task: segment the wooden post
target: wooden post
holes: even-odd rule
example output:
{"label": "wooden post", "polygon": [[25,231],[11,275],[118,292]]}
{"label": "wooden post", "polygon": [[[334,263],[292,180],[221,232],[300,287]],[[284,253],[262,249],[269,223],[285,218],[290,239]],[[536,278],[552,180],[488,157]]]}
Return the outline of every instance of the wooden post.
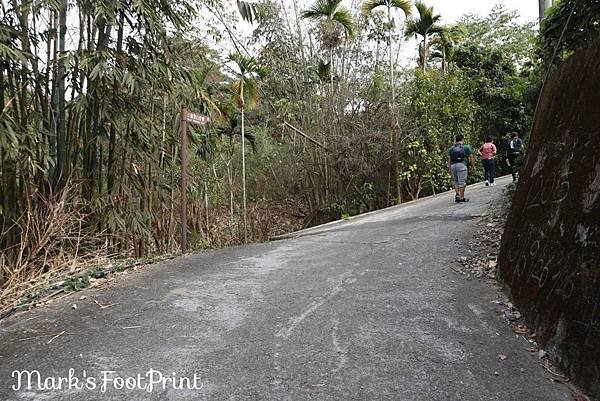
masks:
{"label": "wooden post", "polygon": [[180,115],[180,141],[181,173],[180,193],[181,211],[181,253],[185,254],[187,250],[187,161],[186,157],[187,141],[187,107],[182,105]]}

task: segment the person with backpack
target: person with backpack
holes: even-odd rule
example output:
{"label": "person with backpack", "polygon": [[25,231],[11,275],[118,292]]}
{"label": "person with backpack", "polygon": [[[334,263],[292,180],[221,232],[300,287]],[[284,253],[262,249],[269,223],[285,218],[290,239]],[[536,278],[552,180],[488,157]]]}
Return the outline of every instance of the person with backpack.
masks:
{"label": "person with backpack", "polygon": [[497,149],[493,142],[492,137],[488,135],[485,139],[485,143],[478,149],[478,153],[481,158],[481,161],[484,168],[485,182],[485,186],[495,186],[494,180],[495,178],[495,160],[494,158],[497,152]]}
{"label": "person with backpack", "polygon": [[517,132],[513,132],[509,141],[507,145],[507,155],[506,162],[508,166],[512,176],[514,183],[518,177],[518,172],[521,152],[524,144],[521,138],[520,139]]}
{"label": "person with backpack", "polygon": [[455,202],[467,202],[470,200],[464,196],[468,174],[468,169],[467,164],[469,160],[474,167],[473,147],[464,143],[464,137],[461,133],[455,136],[455,144],[448,150],[448,168],[453,180],[455,191]]}

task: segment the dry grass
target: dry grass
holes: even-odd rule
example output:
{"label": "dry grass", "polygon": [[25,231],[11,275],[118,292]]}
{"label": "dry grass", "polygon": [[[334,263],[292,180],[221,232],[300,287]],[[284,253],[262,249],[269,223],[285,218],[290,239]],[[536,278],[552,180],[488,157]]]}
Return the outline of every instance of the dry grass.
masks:
{"label": "dry grass", "polygon": [[18,219],[12,227],[5,228],[0,235],[0,240],[11,232],[17,232],[19,240],[15,245],[3,250],[0,256],[0,311],[12,308],[30,299],[35,299],[40,292],[51,283],[60,280],[66,276],[106,263],[110,257],[107,253],[106,239],[100,235],[91,233],[86,227],[86,215],[81,211],[85,208],[71,194],[77,193],[70,185],[58,194],[45,197],[39,194],[34,195],[37,199],[31,202],[27,212]]}
{"label": "dry grass", "polygon": [[[12,227],[4,229],[0,234],[0,244],[9,235],[17,233],[18,243],[0,252],[0,317],[7,311],[13,311],[15,307],[33,306],[49,294],[61,292],[69,282],[79,283],[78,278],[89,279],[91,272],[106,274],[119,269],[121,262],[125,265],[136,260],[126,258],[131,255],[129,248],[125,247],[122,255],[111,254],[112,245],[111,236],[105,232],[96,232],[94,226],[90,225],[87,205],[83,204],[77,187],[71,185],[58,194],[46,197],[36,194],[28,209]],[[228,206],[210,208],[208,222],[204,208],[191,208],[190,223],[190,248],[198,250],[224,247],[243,243],[243,225],[236,210],[232,218]],[[298,211],[304,209],[303,205],[293,200],[274,202],[263,199],[249,204],[248,238],[249,242],[267,241],[272,236],[304,228],[304,216]]]}

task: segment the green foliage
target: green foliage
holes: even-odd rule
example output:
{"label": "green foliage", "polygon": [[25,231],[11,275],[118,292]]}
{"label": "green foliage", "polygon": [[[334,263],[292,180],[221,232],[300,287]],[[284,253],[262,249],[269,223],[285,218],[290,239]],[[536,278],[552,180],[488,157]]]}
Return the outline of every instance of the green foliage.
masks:
{"label": "green foliage", "polygon": [[430,193],[446,190],[452,186],[447,171],[447,151],[454,141],[454,136],[459,133],[465,135],[466,143],[477,143],[474,127],[475,117],[478,107],[474,100],[473,86],[460,71],[445,74],[432,70],[423,74],[419,70],[414,76],[409,85],[410,102],[409,107],[410,134],[405,141],[405,146],[400,163],[399,175],[407,184],[409,194],[417,198],[423,188]]}
{"label": "green foliage", "polygon": [[537,31],[534,22],[523,23],[519,22],[519,15],[517,11],[506,9],[504,5],[498,4],[492,10],[488,16],[467,15],[460,20],[459,24],[464,31],[464,40],[467,44],[471,44],[489,51],[496,51],[500,53],[513,64],[518,65],[525,63],[535,58],[534,46],[536,42]]}
{"label": "green foliage", "polygon": [[428,7],[423,1],[417,1],[415,5],[419,14],[419,18],[414,18],[408,21],[405,33],[405,37],[408,38],[412,36],[417,37],[419,36],[423,39],[419,46],[419,63],[423,70],[425,71],[429,57],[429,51],[432,43],[428,42],[430,36],[444,32],[444,28],[437,24],[441,18],[441,15],[434,13],[433,7]]}
{"label": "green foliage", "polygon": [[237,53],[230,55],[229,59],[235,63],[238,71],[236,72],[237,78],[232,84],[232,91],[234,99],[238,106],[250,109],[254,108],[258,101],[259,96],[257,87],[256,80],[265,78],[268,74],[268,69],[264,66],[260,65],[258,61],[253,57],[244,56]]}
{"label": "green foliage", "polygon": [[457,49],[455,57],[456,65],[462,70],[475,86],[474,98],[480,107],[477,114],[478,133],[481,138],[489,134],[498,139],[513,131],[524,132],[528,130],[530,126],[531,106],[526,103],[524,96],[525,91],[529,85],[529,81],[518,74],[514,64],[499,51],[488,50],[475,44],[466,44]]}
{"label": "green foliage", "polygon": [[442,72],[449,70],[450,64],[455,58],[455,52],[456,48],[461,41],[463,41],[466,34],[466,30],[463,24],[457,24],[449,26],[444,26],[442,30],[435,35],[431,42],[432,52],[430,58],[434,60],[437,59],[441,61]]}
{"label": "green foliage", "polygon": [[424,37],[441,31],[441,27],[437,24],[441,18],[441,15],[435,14],[431,6],[428,7],[423,1],[417,1],[415,5],[419,14],[419,17],[408,22],[405,37],[418,36]]}
{"label": "green foliage", "polygon": [[[577,49],[588,45],[593,41],[600,38],[600,0],[581,0],[577,1],[567,0],[559,0],[549,11],[541,26],[541,43],[540,48],[542,57],[547,63],[558,65]],[[556,58],[552,58],[556,52]]]}

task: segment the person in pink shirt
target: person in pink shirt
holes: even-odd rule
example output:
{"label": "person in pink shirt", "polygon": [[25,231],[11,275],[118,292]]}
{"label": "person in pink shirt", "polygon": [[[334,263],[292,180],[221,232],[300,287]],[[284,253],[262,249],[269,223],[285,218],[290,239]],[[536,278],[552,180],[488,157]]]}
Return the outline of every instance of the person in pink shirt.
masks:
{"label": "person in pink shirt", "polygon": [[486,186],[495,186],[494,180],[495,176],[495,160],[494,158],[497,152],[497,148],[493,143],[491,136],[486,136],[485,142],[478,150],[484,169],[485,175],[485,182]]}

